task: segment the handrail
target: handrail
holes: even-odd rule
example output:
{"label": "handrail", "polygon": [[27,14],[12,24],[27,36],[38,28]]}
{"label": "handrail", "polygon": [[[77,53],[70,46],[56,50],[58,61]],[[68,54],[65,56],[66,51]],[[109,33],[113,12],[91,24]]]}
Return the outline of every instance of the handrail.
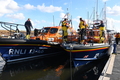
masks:
{"label": "handrail", "polygon": [[[14,23],[4,22],[0,21],[1,27],[10,32],[10,37],[12,32],[13,33],[14,33],[19,31],[18,26],[25,26],[22,24],[18,24]],[[16,29],[13,29],[14,26]]]}
{"label": "handrail", "polygon": [[14,25],[25,26],[23,24],[19,24],[7,22],[4,22],[0,21],[0,23],[2,23]]}

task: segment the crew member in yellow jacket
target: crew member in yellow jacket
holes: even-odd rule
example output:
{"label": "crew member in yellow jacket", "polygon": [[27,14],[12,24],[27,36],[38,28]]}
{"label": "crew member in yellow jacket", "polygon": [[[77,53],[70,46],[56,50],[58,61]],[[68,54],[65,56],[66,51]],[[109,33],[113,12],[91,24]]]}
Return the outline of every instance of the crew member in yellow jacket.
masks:
{"label": "crew member in yellow jacket", "polygon": [[80,19],[79,27],[80,31],[80,42],[84,42],[86,34],[86,29],[88,26],[85,21],[81,18]]}
{"label": "crew member in yellow jacket", "polygon": [[120,40],[120,33],[116,33],[115,38],[115,39],[117,46]]}
{"label": "crew member in yellow jacket", "polygon": [[66,42],[67,40],[68,33],[67,30],[69,26],[68,25],[67,19],[65,18],[62,22],[62,29],[63,33],[62,38],[63,36],[63,42]]}
{"label": "crew member in yellow jacket", "polygon": [[98,26],[100,31],[100,37],[106,36],[104,35],[105,27],[103,21],[100,21],[100,25]]}
{"label": "crew member in yellow jacket", "polygon": [[100,31],[100,43],[104,41],[105,39],[105,27],[103,21],[100,21],[100,25],[98,26]]}

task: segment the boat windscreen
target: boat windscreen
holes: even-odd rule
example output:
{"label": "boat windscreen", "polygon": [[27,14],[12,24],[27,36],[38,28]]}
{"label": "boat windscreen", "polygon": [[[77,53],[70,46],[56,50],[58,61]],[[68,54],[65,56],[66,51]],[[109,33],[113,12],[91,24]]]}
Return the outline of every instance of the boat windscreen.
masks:
{"label": "boat windscreen", "polygon": [[43,31],[43,33],[48,33],[48,32],[50,28],[44,28]]}
{"label": "boat windscreen", "polygon": [[58,28],[51,28],[50,31],[51,34],[53,34],[57,32],[58,30]]}

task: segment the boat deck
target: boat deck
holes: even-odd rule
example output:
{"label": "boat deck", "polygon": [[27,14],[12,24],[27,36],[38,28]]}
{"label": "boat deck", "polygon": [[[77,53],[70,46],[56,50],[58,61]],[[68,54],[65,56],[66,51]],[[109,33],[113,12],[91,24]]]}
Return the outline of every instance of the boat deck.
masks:
{"label": "boat deck", "polygon": [[105,67],[102,74],[101,73],[101,78],[100,76],[99,80],[120,80],[120,45],[117,45],[116,50],[117,51],[113,54],[112,54]]}

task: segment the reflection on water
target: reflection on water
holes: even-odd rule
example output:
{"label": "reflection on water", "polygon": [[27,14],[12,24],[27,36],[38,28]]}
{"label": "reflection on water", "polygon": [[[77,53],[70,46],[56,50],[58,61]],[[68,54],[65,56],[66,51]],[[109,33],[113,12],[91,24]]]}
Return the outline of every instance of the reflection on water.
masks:
{"label": "reflection on water", "polygon": [[[72,80],[92,80],[90,79],[94,77],[92,76],[95,76],[101,73],[98,72],[100,71],[98,67],[103,63],[100,63],[100,61],[99,61],[100,65],[99,66],[98,62],[94,62],[94,63],[87,64],[81,67],[75,72],[76,69],[72,68],[72,69],[74,73],[72,77],[70,75],[71,75],[71,71],[69,63],[69,57],[61,55],[62,56],[56,56],[43,59],[38,59],[24,62],[12,64],[6,64],[1,61],[0,64],[0,80],[71,80],[71,78],[73,78]],[[92,65],[91,69],[86,67],[90,66]],[[96,79],[91,79],[94,80],[98,80]]]}
{"label": "reflection on water", "polygon": [[60,75],[62,74],[62,70],[66,65],[67,57],[65,56],[56,56],[52,57],[43,59],[40,59],[29,61],[18,63],[6,65],[3,65],[4,68],[3,69],[1,68],[0,80],[61,80],[60,77],[61,79]]}

